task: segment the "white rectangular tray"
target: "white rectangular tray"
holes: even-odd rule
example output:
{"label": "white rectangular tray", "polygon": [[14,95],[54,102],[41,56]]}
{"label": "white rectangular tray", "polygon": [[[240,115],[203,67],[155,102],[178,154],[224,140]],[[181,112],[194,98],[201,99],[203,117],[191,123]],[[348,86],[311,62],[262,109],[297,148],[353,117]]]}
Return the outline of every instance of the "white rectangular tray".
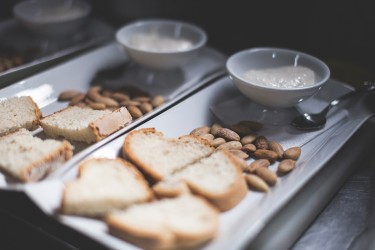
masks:
{"label": "white rectangular tray", "polygon": [[59,38],[48,38],[29,33],[14,19],[10,19],[0,23],[0,54],[10,52],[5,50],[10,50],[24,58],[24,63],[18,66],[2,72],[0,72],[0,88],[9,84],[15,79],[21,79],[27,75],[41,70],[47,67],[50,63],[79,51],[111,41],[114,35],[114,29],[107,24],[99,20],[93,19],[89,20],[84,30],[76,33],[63,39]]}
{"label": "white rectangular tray", "polygon": [[[348,105],[340,107],[336,112],[344,111],[345,117],[328,129],[302,145],[302,154],[294,171],[279,179],[278,183],[267,193],[261,193],[249,191],[247,196],[234,208],[221,214],[219,235],[202,249],[242,249],[254,238],[267,223],[295,194],[299,192],[310,179],[323,168],[324,164],[339,150],[351,136],[371,114],[365,109],[359,100]],[[225,76],[199,92],[191,96],[160,115],[138,127],[138,128],[153,127],[162,132],[168,137],[175,137],[190,133],[192,129],[205,125],[210,125],[218,120],[209,109],[227,100],[237,97],[239,93],[232,84],[229,78]],[[74,216],[61,215],[55,212],[60,204],[64,183],[75,178],[77,173],[77,165],[64,173],[61,179],[27,186],[26,193],[37,205],[40,209],[60,222],[89,236],[112,249],[139,249],[134,246],[109,234],[105,224],[99,220]],[[120,155],[125,134],[91,153],[87,158],[96,157],[106,157],[113,158]],[[339,82],[330,80],[329,84],[332,88],[328,88],[324,91],[351,91],[348,86]],[[323,96],[329,97],[335,94],[322,92]],[[275,165],[271,166],[275,170]]]}
{"label": "white rectangular tray", "polygon": [[[130,63],[126,55],[114,41],[72,60],[20,81],[0,90],[0,99],[18,96],[28,95],[32,97],[41,109],[44,117],[67,106],[68,102],[57,102],[58,95],[63,91],[74,89],[86,92],[92,84],[99,80],[101,85],[122,87],[133,85],[147,91],[151,95],[161,94],[166,98],[166,103],[136,120],[132,121],[129,125],[106,138],[96,143],[89,145],[81,143],[73,143],[76,148],[73,158],[53,173],[47,176],[43,181],[53,178],[59,178],[59,171],[65,171],[75,164],[82,158],[97,148],[170,107],[180,100],[212,80],[224,74],[225,56],[216,50],[206,47],[202,51],[199,56],[189,63],[173,71],[154,73]],[[22,190],[26,184],[21,184],[0,173],[0,189],[15,189]],[[147,77],[148,75],[153,75],[152,82]],[[43,131],[39,129],[36,133]],[[116,75],[112,72],[116,70]]]}

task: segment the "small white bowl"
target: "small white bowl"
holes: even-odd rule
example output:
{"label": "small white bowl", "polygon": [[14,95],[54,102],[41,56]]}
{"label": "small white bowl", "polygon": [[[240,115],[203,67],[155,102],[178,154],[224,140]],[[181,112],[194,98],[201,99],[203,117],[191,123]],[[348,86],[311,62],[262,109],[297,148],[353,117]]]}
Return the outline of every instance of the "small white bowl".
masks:
{"label": "small white bowl", "polygon": [[74,33],[80,29],[87,20],[88,15],[91,13],[91,5],[85,1],[75,0],[28,0],[16,4],[13,8],[13,15],[18,20],[30,31],[41,35],[52,36],[61,36]]}
{"label": "small white bowl", "polygon": [[[322,61],[312,56],[302,52],[287,49],[275,48],[253,48],[236,53],[227,60],[226,67],[229,74],[236,87],[246,96],[257,103],[268,107],[277,108],[287,108],[292,107],[316,93],[327,81],[330,76],[330,71],[327,65]],[[273,68],[283,67],[285,66],[300,66],[305,67],[313,71],[315,75],[315,79],[312,85],[301,87],[273,87],[261,85],[250,81],[243,76],[250,70],[261,70]]]}
{"label": "small white bowl", "polygon": [[116,34],[116,38],[118,42],[123,48],[132,60],[143,66],[153,69],[159,69],[163,70],[176,68],[181,66],[196,56],[197,56],[200,50],[207,42],[207,35],[202,29],[194,25],[188,23],[172,20],[153,19],[149,20],[141,20],[127,25],[118,30]]}

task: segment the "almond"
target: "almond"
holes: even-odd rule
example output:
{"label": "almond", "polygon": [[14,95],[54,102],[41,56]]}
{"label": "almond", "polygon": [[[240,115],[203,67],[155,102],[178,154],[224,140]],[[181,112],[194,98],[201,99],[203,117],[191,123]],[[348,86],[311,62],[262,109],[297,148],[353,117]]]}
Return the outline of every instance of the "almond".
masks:
{"label": "almond", "polygon": [[257,149],[254,153],[254,157],[260,159],[266,159],[272,162],[276,161],[278,158],[278,156],[276,152],[270,150],[262,149]]}
{"label": "almond", "polygon": [[256,140],[257,136],[256,134],[252,133],[253,134],[248,134],[245,136],[240,139],[242,140],[240,140],[243,145],[249,144],[254,142]]}
{"label": "almond", "polygon": [[255,169],[255,174],[264,180],[268,185],[272,186],[276,184],[277,180],[277,175],[271,170],[267,168],[261,167]]}
{"label": "almond", "polygon": [[217,134],[218,129],[222,128],[222,126],[220,124],[216,123],[214,123],[211,127],[210,133],[214,135],[216,138]]}
{"label": "almond", "polygon": [[249,174],[245,176],[245,179],[250,187],[258,191],[264,192],[268,192],[269,190],[269,186],[263,179],[256,175],[252,174]]}
{"label": "almond", "polygon": [[250,144],[243,145],[241,149],[243,151],[247,153],[253,153],[257,150],[256,149],[255,145],[250,143]]}
{"label": "almond", "polygon": [[228,141],[240,141],[240,136],[235,132],[227,128],[219,128],[217,131],[216,135],[217,137],[221,137],[227,140]]}
{"label": "almond", "polygon": [[277,171],[282,174],[284,174],[288,173],[294,169],[296,165],[296,161],[291,159],[286,159],[281,161],[278,167],[278,169]]}
{"label": "almond", "polygon": [[272,141],[267,145],[269,145],[269,149],[277,153],[279,159],[281,159],[283,157],[284,151],[283,147],[277,142],[276,141]]}
{"label": "almond", "polygon": [[238,141],[230,141],[225,143],[224,143],[217,147],[218,150],[224,149],[229,150],[233,150],[240,149],[242,148],[242,144]]}
{"label": "almond", "polygon": [[215,138],[212,142],[211,140],[211,145],[216,148],[217,147],[227,142],[226,141],[224,138],[218,137],[219,138]]}
{"label": "almond", "polygon": [[292,147],[286,150],[285,151],[283,155],[284,159],[291,159],[297,161],[301,154],[301,148],[299,147]]}
{"label": "almond", "polygon": [[102,103],[91,102],[87,105],[91,108],[97,110],[104,110],[106,107],[106,105]]}
{"label": "almond", "polygon": [[208,133],[209,134],[203,134],[199,136],[204,139],[206,139],[211,145],[211,143],[214,139],[214,136],[213,135]]}
{"label": "almond", "polygon": [[257,160],[256,160],[249,164],[247,168],[246,167],[247,172],[251,173],[255,172],[256,169],[260,167],[264,167],[267,168],[270,166],[270,162],[266,159],[259,159]]}
{"label": "almond", "polygon": [[61,101],[66,101],[70,100],[79,95],[83,95],[83,93],[79,91],[73,90],[68,90],[63,92],[58,96],[58,100]]}
{"label": "almond", "polygon": [[158,96],[154,96],[151,101],[151,105],[155,108],[160,106],[161,105],[165,102],[164,97],[160,95],[156,95]]}
{"label": "almond", "polygon": [[262,136],[257,136],[254,142],[254,146],[255,145],[257,149],[268,149],[269,147],[269,143],[266,137]]}
{"label": "almond", "polygon": [[145,114],[150,112],[154,109],[153,108],[151,104],[147,102],[143,102],[139,107],[143,114]]}
{"label": "almond", "polygon": [[239,150],[231,149],[233,150],[229,150],[229,152],[238,157],[243,159],[247,159],[249,156],[249,155],[241,150]]}
{"label": "almond", "polygon": [[123,93],[119,92],[116,92],[112,94],[111,97],[117,101],[121,103],[121,102],[125,101],[130,100],[130,97],[127,95]]}
{"label": "almond", "polygon": [[208,134],[210,131],[210,127],[206,126],[204,126],[202,127],[196,128],[190,132],[190,135],[193,135],[200,136],[204,134]]}
{"label": "almond", "polygon": [[128,110],[132,117],[132,118],[136,119],[141,117],[143,115],[140,109],[136,106],[131,106],[127,107]]}

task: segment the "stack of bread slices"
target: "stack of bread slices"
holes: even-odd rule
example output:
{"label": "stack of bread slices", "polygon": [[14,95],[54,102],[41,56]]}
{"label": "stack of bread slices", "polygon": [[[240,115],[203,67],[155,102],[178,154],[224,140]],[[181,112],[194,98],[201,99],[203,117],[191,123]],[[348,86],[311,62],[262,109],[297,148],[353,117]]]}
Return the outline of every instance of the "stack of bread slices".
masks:
{"label": "stack of bread slices", "polygon": [[[30,96],[22,96],[20,97],[13,97],[0,101],[0,170],[19,181],[26,182],[30,182],[37,181],[44,177],[54,169],[71,158],[73,154],[73,147],[69,141],[78,141],[88,143],[92,143],[100,140],[119,130],[131,121],[132,117],[125,107],[114,110],[93,110],[89,108],[69,107],[42,118],[42,113],[38,106]],[[43,140],[33,135],[32,131],[39,127],[40,125],[47,137],[56,138]]]}
{"label": "stack of bread slices", "polygon": [[168,138],[152,127],[131,131],[125,138],[122,150],[125,160],[118,158],[114,159],[92,158],[83,162],[79,167],[79,173],[78,178],[66,184],[61,205],[61,212],[67,214],[98,217],[107,224],[109,232],[144,249],[177,249],[196,248],[213,239],[219,233],[219,214],[236,206],[247,194],[247,186],[238,162],[231,154],[224,150],[216,150],[205,140],[197,136],[189,135],[176,138]]}

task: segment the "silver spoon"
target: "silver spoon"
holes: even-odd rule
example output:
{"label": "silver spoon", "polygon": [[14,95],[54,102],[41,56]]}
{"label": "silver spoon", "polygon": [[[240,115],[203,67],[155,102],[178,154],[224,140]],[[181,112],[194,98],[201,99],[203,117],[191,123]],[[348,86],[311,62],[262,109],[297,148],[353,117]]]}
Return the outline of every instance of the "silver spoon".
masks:
{"label": "silver spoon", "polygon": [[352,91],[330,102],[321,112],[317,113],[309,114],[311,113],[305,113],[296,117],[292,120],[291,125],[299,129],[304,130],[317,130],[323,128],[325,125],[327,120],[326,117],[331,108],[337,105],[343,101],[344,100],[357,94],[357,93],[364,92],[368,92],[374,90],[375,90],[375,85],[370,83],[365,82],[364,84],[354,91]]}

